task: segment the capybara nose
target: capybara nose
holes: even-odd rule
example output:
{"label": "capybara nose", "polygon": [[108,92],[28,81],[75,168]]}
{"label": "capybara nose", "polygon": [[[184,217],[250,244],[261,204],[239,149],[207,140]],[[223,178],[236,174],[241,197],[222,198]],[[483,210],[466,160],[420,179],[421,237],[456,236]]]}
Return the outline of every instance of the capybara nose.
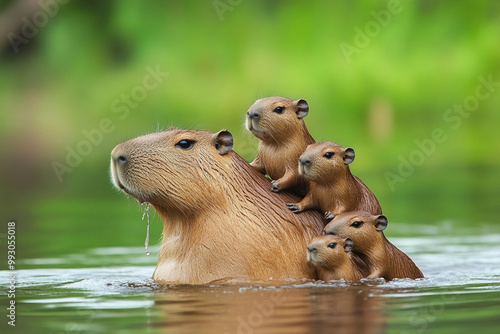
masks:
{"label": "capybara nose", "polygon": [[307,250],[310,252],[317,253],[317,248],[315,247],[307,247]]}
{"label": "capybara nose", "polygon": [[247,112],[247,115],[249,118],[258,119],[260,118],[260,115],[258,113],[254,112]]}
{"label": "capybara nose", "polygon": [[121,154],[119,155],[114,159],[118,162],[118,163],[122,165],[126,164],[126,163],[128,160],[126,156],[127,155]]}
{"label": "capybara nose", "polygon": [[111,153],[111,158],[114,162],[119,164],[121,165],[125,165],[128,161],[127,155],[123,153],[122,148],[121,150],[120,144],[119,146],[115,147]]}
{"label": "capybara nose", "polygon": [[301,158],[299,160],[302,165],[309,166],[311,165],[311,161],[307,159]]}

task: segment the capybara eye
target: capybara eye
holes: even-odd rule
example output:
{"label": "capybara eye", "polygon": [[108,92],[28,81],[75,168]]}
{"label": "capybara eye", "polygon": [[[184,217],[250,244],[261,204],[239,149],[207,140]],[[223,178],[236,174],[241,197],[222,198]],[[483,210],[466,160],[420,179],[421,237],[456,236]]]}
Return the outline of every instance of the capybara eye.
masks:
{"label": "capybara eye", "polygon": [[187,150],[191,149],[194,145],[195,141],[186,139],[180,141],[174,146],[185,150]]}
{"label": "capybara eye", "polygon": [[335,243],[331,243],[326,247],[332,248],[332,249],[336,247],[337,244]]}
{"label": "capybara eye", "polygon": [[281,107],[277,107],[272,111],[278,114],[282,114],[284,112],[285,108],[280,106]]}
{"label": "capybara eye", "polygon": [[355,227],[353,228],[358,228],[362,226],[363,222],[361,221],[357,221],[353,222],[350,226]]}
{"label": "capybara eye", "polygon": [[330,159],[334,156],[334,152],[326,152],[323,156],[328,159]]}

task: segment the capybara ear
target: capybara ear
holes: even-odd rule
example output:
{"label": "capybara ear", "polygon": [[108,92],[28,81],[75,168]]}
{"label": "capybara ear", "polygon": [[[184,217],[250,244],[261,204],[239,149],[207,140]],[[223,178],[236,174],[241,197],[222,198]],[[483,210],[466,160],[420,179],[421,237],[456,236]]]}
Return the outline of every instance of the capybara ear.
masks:
{"label": "capybara ear", "polygon": [[220,155],[225,155],[230,151],[232,150],[233,146],[233,137],[231,133],[226,130],[222,130],[220,131],[214,135],[214,142],[216,150],[218,151]]}
{"label": "capybara ear", "polygon": [[309,107],[307,102],[303,99],[300,99],[296,101],[296,114],[299,119],[303,118],[307,115],[309,111]]}
{"label": "capybara ear", "polygon": [[387,220],[386,216],[382,215],[379,215],[376,219],[374,224],[377,231],[382,231],[386,228],[388,224],[388,220]]}
{"label": "capybara ear", "polygon": [[351,148],[346,148],[344,149],[344,153],[343,160],[345,165],[347,165],[353,162],[355,158],[355,153],[353,149]]}
{"label": "capybara ear", "polygon": [[345,252],[349,252],[352,251],[353,246],[353,242],[350,238],[346,238],[344,242],[344,248]]}

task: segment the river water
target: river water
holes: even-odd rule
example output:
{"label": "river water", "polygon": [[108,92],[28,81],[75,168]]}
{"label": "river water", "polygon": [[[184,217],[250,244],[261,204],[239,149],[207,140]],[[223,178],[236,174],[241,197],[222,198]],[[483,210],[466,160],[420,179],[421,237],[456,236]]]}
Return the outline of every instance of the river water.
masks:
{"label": "river water", "polygon": [[449,235],[449,221],[428,226],[393,223],[393,229],[410,234],[412,230],[427,231],[427,235],[412,237],[391,237],[391,241],[410,256],[421,269],[426,278],[418,280],[368,280],[358,283],[339,281],[324,282],[303,281],[235,282],[230,284],[193,286],[185,285],[163,286],[155,284],[150,278],[153,273],[159,246],[150,246],[151,256],[145,256],[143,247],[99,247],[53,257],[30,258],[19,260],[16,272],[4,270],[0,272],[2,308],[7,304],[8,279],[15,273],[16,285],[16,327],[9,326],[4,315],[0,325],[3,333],[279,333],[498,333],[500,326],[500,230],[488,228],[487,233]]}

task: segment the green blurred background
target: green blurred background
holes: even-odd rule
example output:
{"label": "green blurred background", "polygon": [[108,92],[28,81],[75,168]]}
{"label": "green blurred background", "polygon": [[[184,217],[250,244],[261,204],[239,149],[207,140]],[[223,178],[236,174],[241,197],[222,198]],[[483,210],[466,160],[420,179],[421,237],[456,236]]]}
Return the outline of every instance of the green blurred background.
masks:
{"label": "green blurred background", "polygon": [[[235,150],[250,162],[256,154],[257,141],[244,131],[244,113],[257,98],[273,95],[307,99],[311,110],[305,121],[314,139],[335,141],[355,149],[357,156],[350,169],[374,191],[390,221],[410,223],[416,228],[399,234],[429,233],[428,225],[444,224],[450,233],[487,232],[499,226],[500,94],[500,2],[483,0],[473,1],[265,1],[261,0],[153,1],[41,1],[0,1],[0,112],[0,199],[3,243],[9,219],[17,222],[18,251],[21,257],[43,257],[95,247],[142,245],[145,229],[139,205],[114,190],[109,179],[109,155],[114,146],[124,140],[171,126],[216,131],[227,128],[235,138]],[[152,244],[160,239],[161,221],[153,216]],[[151,70],[169,73],[155,82],[148,76]],[[454,105],[467,107],[461,115],[452,110]],[[67,158],[73,150],[80,156]],[[431,139],[436,130],[440,139]]]}

